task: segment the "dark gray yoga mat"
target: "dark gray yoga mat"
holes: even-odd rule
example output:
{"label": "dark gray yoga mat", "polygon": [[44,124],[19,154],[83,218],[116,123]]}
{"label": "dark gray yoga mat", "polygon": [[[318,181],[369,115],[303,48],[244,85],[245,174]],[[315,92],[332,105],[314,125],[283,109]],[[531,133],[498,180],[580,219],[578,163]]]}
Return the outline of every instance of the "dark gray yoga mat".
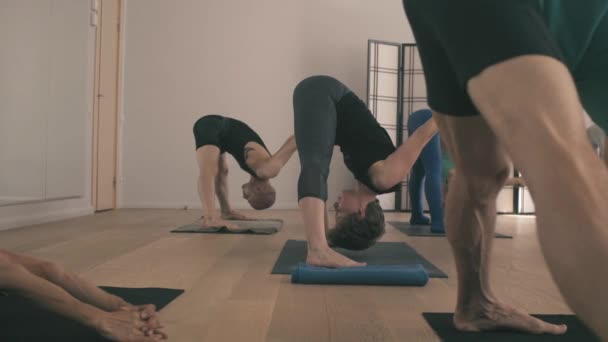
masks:
{"label": "dark gray yoga mat", "polygon": [[[435,233],[431,232],[431,225],[413,225],[407,222],[403,222],[389,221],[388,223],[390,224],[398,230],[404,233],[409,236],[420,237],[445,237],[445,233]],[[495,233],[495,238],[501,238],[512,239],[512,236],[499,233]]]}
{"label": "dark gray yoga mat", "polygon": [[282,220],[255,220],[247,221],[231,220],[229,222],[239,227],[239,230],[230,230],[225,227],[202,228],[196,223],[191,224],[180,227],[172,231],[175,233],[207,233],[230,234],[249,234],[268,235],[276,233],[281,229],[283,222]]}
{"label": "dark gray yoga mat", "polygon": [[[36,342],[43,341],[47,342],[51,341],[96,342],[109,341],[99,336],[94,330],[41,308],[34,303],[17,295],[0,296],[0,341]],[[154,304],[159,311],[184,292],[184,290],[156,288],[130,288],[100,287],[108,292],[118,296],[135,305]]]}
{"label": "dark gray yoga mat", "polygon": [[[448,278],[446,274],[430,262],[420,255],[411,247],[403,242],[378,242],[369,249],[362,251],[353,251],[337,248],[335,250],[344,255],[356,261],[365,262],[369,265],[414,265],[418,264],[422,265],[431,278]],[[288,240],[285,244],[272,270],[271,274],[291,274],[296,268],[299,263],[304,263],[306,259],[307,249],[307,242],[300,240]]]}
{"label": "dark gray yoga mat", "polygon": [[452,321],[453,313],[422,313],[425,319],[442,341],[451,342],[483,342],[487,341],[506,342],[522,342],[549,341],[596,342],[601,341],[574,315],[531,315],[547,322],[554,324],[566,324],[568,328],[566,334],[558,336],[550,335],[535,335],[509,331],[477,332],[460,332],[455,329]]}

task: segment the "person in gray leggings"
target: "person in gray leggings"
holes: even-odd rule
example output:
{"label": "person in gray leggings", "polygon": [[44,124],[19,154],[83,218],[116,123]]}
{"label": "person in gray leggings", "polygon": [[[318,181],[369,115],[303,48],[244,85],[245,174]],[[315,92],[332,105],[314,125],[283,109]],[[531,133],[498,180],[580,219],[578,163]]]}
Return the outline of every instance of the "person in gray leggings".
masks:
{"label": "person in gray leggings", "polygon": [[[355,250],[367,249],[384,233],[384,217],[376,195],[394,192],[410,170],[426,144],[438,131],[433,119],[429,120],[396,149],[385,129],[380,126],[363,101],[338,80],[328,76],[313,76],[300,82],[295,89],[293,97],[295,136],[301,167],[298,183],[298,195],[299,205],[306,229],[308,244],[307,264],[328,267],[364,266],[330,249],[330,245]],[[335,206],[336,212],[336,227],[329,230],[326,201],[328,196],[327,181],[334,145],[339,146],[344,157],[345,164],[359,183],[356,189],[343,191]]]}

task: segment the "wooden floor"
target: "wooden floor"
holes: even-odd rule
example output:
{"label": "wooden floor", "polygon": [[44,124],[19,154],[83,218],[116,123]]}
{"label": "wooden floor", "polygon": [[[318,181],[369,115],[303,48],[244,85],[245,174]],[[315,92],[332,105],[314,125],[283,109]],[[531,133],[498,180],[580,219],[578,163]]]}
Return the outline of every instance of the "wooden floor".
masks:
{"label": "wooden floor", "polygon": [[[346,341],[434,341],[439,340],[422,319],[421,312],[452,312],[456,296],[456,275],[448,242],[443,238],[408,237],[388,225],[383,241],[405,241],[449,275],[449,279],[433,279],[423,288],[391,287],[291,285],[288,276],[271,275],[270,271],[285,241],[290,238],[303,239],[304,233],[298,211],[273,211],[249,213],[257,216],[281,218],[286,221],[281,232],[271,236],[184,234],[171,234],[170,230],[180,225],[190,223],[200,216],[200,212],[177,210],[118,210],[65,221],[0,232],[0,248],[33,255],[60,263],[99,285],[131,287],[164,287],[186,289],[185,293],[160,313],[172,341]],[[513,240],[495,239],[493,266],[493,284],[498,296],[507,302],[533,313],[570,313],[551,278],[541,254],[536,237],[533,217],[500,216],[498,222],[498,231],[515,235]],[[409,215],[388,213],[387,220],[405,220]]]}

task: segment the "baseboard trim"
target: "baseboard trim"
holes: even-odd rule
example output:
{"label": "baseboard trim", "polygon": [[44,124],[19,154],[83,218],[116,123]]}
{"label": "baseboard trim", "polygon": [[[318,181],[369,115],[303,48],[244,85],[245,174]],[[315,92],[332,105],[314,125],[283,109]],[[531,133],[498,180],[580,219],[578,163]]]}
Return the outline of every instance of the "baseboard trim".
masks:
{"label": "baseboard trim", "polygon": [[72,218],[82,216],[89,215],[94,213],[94,208],[90,206],[65,209],[57,209],[41,210],[35,213],[17,214],[7,218],[0,219],[0,231],[17,228],[25,226],[40,224]]}

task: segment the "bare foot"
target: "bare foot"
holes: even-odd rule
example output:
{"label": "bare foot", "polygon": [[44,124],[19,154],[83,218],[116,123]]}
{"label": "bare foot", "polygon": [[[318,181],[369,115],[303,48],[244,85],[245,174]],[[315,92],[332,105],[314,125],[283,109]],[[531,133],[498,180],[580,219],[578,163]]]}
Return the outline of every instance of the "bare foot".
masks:
{"label": "bare foot", "polygon": [[227,220],[257,220],[254,218],[252,218],[244,215],[236,211],[232,210],[232,211],[226,213],[222,213],[222,219]]}
{"label": "bare foot", "polygon": [[365,266],[368,264],[354,261],[340,254],[328,247],[321,249],[313,249],[309,248],[307,255],[306,263],[310,265],[324,267],[334,268],[351,267]]}
{"label": "bare foot", "polygon": [[155,329],[149,329],[146,321],[141,319],[139,311],[127,310],[121,310],[113,312],[104,312],[100,321],[97,325],[98,332],[104,337],[113,341],[122,342],[154,342],[164,338],[159,333],[155,333]]}
{"label": "bare foot", "polygon": [[211,218],[203,217],[200,223],[202,228],[210,228],[225,227],[230,230],[234,230],[239,229],[239,227],[231,223],[230,222],[220,218]]}
{"label": "bare foot", "polygon": [[524,312],[501,303],[485,303],[467,312],[456,312],[454,316],[454,324],[457,330],[463,331],[474,332],[493,330],[512,330],[535,334],[544,334],[561,335],[566,333],[567,329],[567,325],[556,325],[548,323],[533,317]]}

